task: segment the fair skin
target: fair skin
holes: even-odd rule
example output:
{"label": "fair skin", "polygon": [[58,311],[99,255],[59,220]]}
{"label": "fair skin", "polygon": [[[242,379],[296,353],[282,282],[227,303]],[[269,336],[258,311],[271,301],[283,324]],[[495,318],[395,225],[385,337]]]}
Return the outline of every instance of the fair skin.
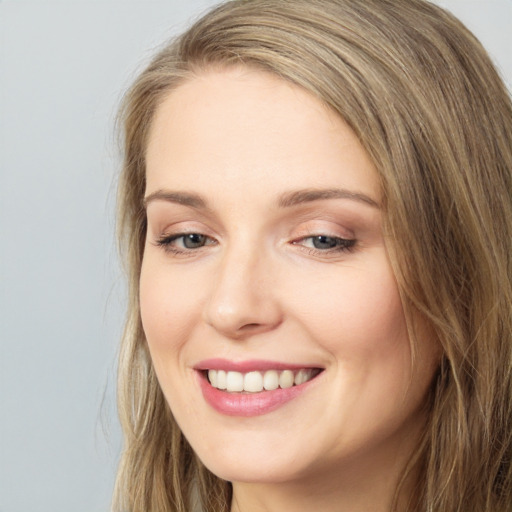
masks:
{"label": "fair skin", "polygon": [[[421,409],[435,369],[436,348],[427,340],[419,344],[416,362],[413,366],[403,310],[382,234],[381,193],[374,165],[349,127],[308,93],[266,73],[243,68],[206,70],[173,90],[157,110],[148,142],[146,200],[148,227],[140,284],[141,314],[151,356],[162,390],[180,427],[201,460],[215,474],[234,483],[232,512],[311,511],[388,512],[399,477],[416,443],[425,418]],[[226,390],[216,389],[213,380],[223,370],[231,370],[235,380],[251,373],[256,377],[256,391]],[[298,374],[301,368],[307,382],[272,390],[260,389],[264,375]]]}

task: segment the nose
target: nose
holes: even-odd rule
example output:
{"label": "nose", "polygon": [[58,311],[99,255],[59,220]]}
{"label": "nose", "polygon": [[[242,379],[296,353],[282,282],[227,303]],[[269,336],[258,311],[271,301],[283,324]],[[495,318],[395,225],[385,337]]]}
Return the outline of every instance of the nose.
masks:
{"label": "nose", "polygon": [[221,258],[216,278],[212,280],[212,289],[204,309],[204,320],[218,332],[232,339],[242,339],[274,329],[282,322],[282,311],[281,304],[277,297],[274,275],[270,259],[260,252],[252,250],[247,246],[239,250],[235,248],[226,251]]}

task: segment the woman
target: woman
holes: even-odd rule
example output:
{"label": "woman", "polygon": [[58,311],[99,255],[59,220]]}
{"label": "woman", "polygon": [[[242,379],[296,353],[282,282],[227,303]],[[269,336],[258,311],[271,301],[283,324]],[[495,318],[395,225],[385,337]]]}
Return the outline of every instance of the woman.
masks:
{"label": "woman", "polygon": [[512,312],[512,109],[508,93],[479,43],[455,18],[423,0],[250,0],[229,2],[212,11],[157,55],[128,93],[122,113],[125,159],[120,185],[120,227],[130,272],[130,310],[120,358],[119,401],[126,442],[117,482],[116,508],[125,511],[250,511],[254,510],[457,511],[506,512],[512,503]]}

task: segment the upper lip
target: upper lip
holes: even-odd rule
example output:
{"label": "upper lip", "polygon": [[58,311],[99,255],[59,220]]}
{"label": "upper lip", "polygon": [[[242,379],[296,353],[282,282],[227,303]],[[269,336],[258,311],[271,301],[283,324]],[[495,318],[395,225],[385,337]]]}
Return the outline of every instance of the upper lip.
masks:
{"label": "upper lip", "polygon": [[235,361],[218,358],[213,358],[200,361],[194,367],[195,370],[202,371],[211,369],[229,371],[234,371],[242,373],[246,373],[252,371],[283,370],[297,370],[311,368],[321,368],[320,366],[313,364],[294,364],[268,360],[253,360]]}

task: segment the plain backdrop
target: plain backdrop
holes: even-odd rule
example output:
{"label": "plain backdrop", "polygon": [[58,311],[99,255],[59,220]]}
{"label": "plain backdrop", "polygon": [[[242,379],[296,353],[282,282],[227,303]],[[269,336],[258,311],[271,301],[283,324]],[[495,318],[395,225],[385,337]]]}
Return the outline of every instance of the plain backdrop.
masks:
{"label": "plain backdrop", "polygon": [[[0,512],[107,512],[121,443],[115,408],[115,361],[124,312],[124,287],[114,240],[115,177],[119,166],[113,121],[122,92],[163,41],[177,32],[215,2],[207,0],[59,0],[0,0],[0,501]],[[512,0],[438,0],[456,14],[477,34],[496,62],[510,88],[512,81]]]}

